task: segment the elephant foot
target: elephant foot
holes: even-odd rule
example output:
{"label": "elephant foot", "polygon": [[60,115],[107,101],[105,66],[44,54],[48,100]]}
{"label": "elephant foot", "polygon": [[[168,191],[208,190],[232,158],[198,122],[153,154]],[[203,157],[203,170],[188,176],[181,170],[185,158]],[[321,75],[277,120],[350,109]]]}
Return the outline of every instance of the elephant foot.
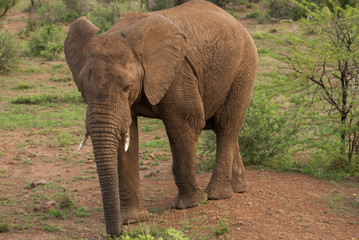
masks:
{"label": "elephant foot", "polygon": [[142,207],[128,209],[124,210],[121,210],[122,223],[125,224],[130,224],[143,221],[149,218],[150,214],[149,213],[145,208],[141,206]]}
{"label": "elephant foot", "polygon": [[244,177],[245,176],[240,176],[236,178],[234,178],[232,179],[231,184],[232,188],[234,193],[242,193],[247,191],[247,186],[246,181]]}
{"label": "elephant foot", "polygon": [[183,209],[188,208],[195,207],[199,205],[207,200],[207,196],[206,195],[202,190],[199,189],[194,192],[189,194],[183,195],[178,195],[174,201],[172,205],[173,208],[179,209]]}
{"label": "elephant foot", "polygon": [[221,199],[230,198],[232,197],[233,193],[232,187],[230,183],[222,184],[215,184],[210,182],[205,191],[207,193],[208,197],[208,199],[213,200],[217,200]]}

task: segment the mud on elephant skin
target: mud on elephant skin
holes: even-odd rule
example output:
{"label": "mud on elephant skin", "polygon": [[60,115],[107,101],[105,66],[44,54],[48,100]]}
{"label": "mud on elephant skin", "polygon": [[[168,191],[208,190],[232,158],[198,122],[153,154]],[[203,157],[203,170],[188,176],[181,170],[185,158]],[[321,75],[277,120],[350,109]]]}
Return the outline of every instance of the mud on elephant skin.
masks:
{"label": "mud on elephant skin", "polygon": [[[232,197],[233,192],[245,192],[244,168],[238,146],[238,135],[243,123],[249,103],[257,70],[258,59],[256,47],[251,37],[239,22],[221,9],[208,2],[196,1],[187,3],[171,9],[147,13],[127,13],[107,32],[99,36],[95,36],[99,29],[85,17],[81,17],[72,23],[65,42],[65,54],[75,82],[87,105],[86,122],[86,136],[91,136],[99,178],[103,202],[107,233],[113,235],[120,235],[122,223],[145,220],[149,215],[148,211],[143,207],[139,187],[139,151],[137,117],[141,116],[162,119],[169,138],[173,159],[173,171],[175,182],[178,188],[178,195],[173,204],[177,208],[193,207],[207,199],[220,199]],[[196,145],[200,132],[205,129],[211,129],[216,133],[217,141],[216,162],[211,179],[205,192],[198,187],[195,177],[195,167]]]}

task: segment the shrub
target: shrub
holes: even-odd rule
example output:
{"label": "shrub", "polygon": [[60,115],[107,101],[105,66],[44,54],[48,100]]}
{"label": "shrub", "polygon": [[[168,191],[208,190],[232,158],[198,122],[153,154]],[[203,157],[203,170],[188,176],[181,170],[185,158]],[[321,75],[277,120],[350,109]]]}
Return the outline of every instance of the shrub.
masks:
{"label": "shrub", "polygon": [[297,20],[301,18],[301,17],[305,15],[305,11],[301,8],[299,6],[295,1],[285,0],[266,0],[267,13],[269,17],[275,18],[278,19],[288,19]]}
{"label": "shrub", "polygon": [[296,80],[309,88],[303,89],[306,103],[311,105],[311,111],[307,111],[306,117],[310,123],[311,134],[306,143],[309,148],[316,149],[327,155],[322,158],[327,159],[330,163],[326,168],[330,170],[344,171],[350,174],[358,171],[359,159],[359,103],[357,97],[357,90],[359,86],[359,68],[358,64],[359,58],[359,10],[348,6],[342,9],[337,2],[331,1],[330,6],[324,8],[314,5],[304,5],[312,18],[302,20],[301,30],[293,34],[288,34],[288,38],[284,41],[287,48],[286,61],[292,69]]}
{"label": "shrub", "polygon": [[5,15],[9,9],[10,9],[14,6],[16,6],[14,5],[20,1],[18,0],[1,0],[0,3],[0,18],[4,16],[5,16]]}
{"label": "shrub", "polygon": [[19,43],[19,39],[14,35],[6,30],[0,30],[0,73],[8,72],[12,70],[16,65],[19,57],[22,51],[21,49],[22,49]]}
{"label": "shrub", "polygon": [[29,45],[31,52],[35,57],[39,55],[47,59],[57,59],[63,51],[64,47],[64,41],[66,36],[66,32],[62,26],[48,25],[40,28],[34,32],[30,34],[30,38]]}
{"label": "shrub", "polygon": [[120,5],[116,3],[112,2],[108,4],[99,4],[88,16],[90,21],[95,25],[100,28],[101,32],[105,32],[110,29],[115,22],[119,19],[121,14],[120,11]]}
{"label": "shrub", "polygon": [[[284,110],[280,110],[280,104],[269,101],[265,95],[254,95],[248,110],[246,118],[242,129],[238,138],[242,159],[245,164],[250,165],[261,165],[270,166],[274,168],[277,167],[270,162],[279,156],[283,157],[282,155],[288,154],[297,138],[300,124],[299,108],[293,108]],[[203,171],[213,169],[215,156],[216,142],[214,133],[210,132],[204,134],[204,141],[200,144],[199,148],[201,152],[201,160],[196,166]]]}
{"label": "shrub", "polygon": [[30,32],[35,31],[42,26],[62,23],[67,22],[71,22],[73,21],[86,11],[89,9],[83,0],[78,1],[72,0],[61,0],[63,1],[55,0],[44,0],[36,3],[36,7],[30,8],[30,18],[27,24],[26,28],[25,33],[29,33]]}
{"label": "shrub", "polygon": [[10,231],[10,226],[6,223],[0,223],[0,233],[4,233]]}
{"label": "shrub", "polygon": [[256,96],[255,94],[252,100],[247,113],[246,119],[238,139],[243,160],[245,164],[252,165],[268,165],[270,161],[279,155],[286,154],[294,143],[298,135],[300,121],[298,108],[293,108],[282,110],[280,105],[269,100],[263,95]]}

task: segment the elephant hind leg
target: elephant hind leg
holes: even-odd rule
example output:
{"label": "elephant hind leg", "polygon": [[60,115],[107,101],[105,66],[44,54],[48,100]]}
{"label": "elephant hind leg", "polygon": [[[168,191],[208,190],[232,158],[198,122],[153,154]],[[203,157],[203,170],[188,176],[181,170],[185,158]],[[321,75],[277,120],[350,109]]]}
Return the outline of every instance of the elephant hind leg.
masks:
{"label": "elephant hind leg", "polygon": [[247,184],[246,184],[244,171],[245,171],[240,152],[239,147],[238,140],[237,143],[235,147],[235,150],[233,159],[232,172],[231,183],[232,189],[234,193],[239,193],[246,192],[247,190]]}
{"label": "elephant hind leg", "polygon": [[242,70],[244,71],[239,71],[232,85],[225,103],[219,111],[214,116],[214,130],[217,136],[216,161],[210,182],[206,190],[209,199],[220,199],[232,197],[233,192],[240,192],[245,191],[246,187],[244,179],[244,167],[240,155],[238,143],[238,136],[244,122],[244,119],[249,105],[255,77],[255,72],[249,72]]}

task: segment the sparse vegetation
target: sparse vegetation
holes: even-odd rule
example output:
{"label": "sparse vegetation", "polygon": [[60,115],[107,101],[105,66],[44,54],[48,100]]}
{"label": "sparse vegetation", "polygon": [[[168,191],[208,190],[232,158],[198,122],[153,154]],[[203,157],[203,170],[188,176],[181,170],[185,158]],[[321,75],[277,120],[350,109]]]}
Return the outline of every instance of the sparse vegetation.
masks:
{"label": "sparse vegetation", "polygon": [[[75,151],[85,129],[86,106],[73,81],[71,74],[63,57],[63,40],[70,23],[79,16],[85,15],[104,31],[128,10],[143,11],[169,7],[182,1],[170,0],[143,1],[93,0],[42,0],[34,1],[22,0],[0,20],[0,174],[0,238],[14,235],[31,239],[33,232],[45,231],[46,236],[60,236],[65,239],[105,239],[101,195],[97,180],[95,163],[90,140],[81,152]],[[357,1],[339,0],[340,8],[323,8],[333,1],[314,1],[322,7],[317,10],[310,5],[307,10],[313,11],[309,14],[290,2],[273,0],[226,1],[226,11],[241,21],[246,17],[253,19],[243,21],[256,42],[260,59],[260,68],[250,108],[239,140],[243,159],[247,168],[268,168],[273,170],[300,172],[321,178],[338,180],[349,177],[356,182],[358,175],[358,153],[355,146],[357,134],[358,104],[354,90],[356,86],[358,38],[357,34],[358,24]],[[151,213],[151,220],[137,225],[125,225],[123,235],[119,239],[234,239],[238,236],[244,236],[249,226],[255,228],[250,221],[261,221],[252,209],[265,205],[264,211],[276,219],[276,214],[296,213],[288,204],[304,204],[303,200],[292,198],[269,181],[278,179],[284,187],[283,179],[297,179],[306,181],[302,184],[319,187],[306,195],[309,199],[313,193],[312,203],[326,206],[318,214],[308,215],[309,221],[304,221],[300,217],[292,219],[298,228],[304,228],[303,232],[312,231],[314,238],[320,238],[315,221],[334,229],[342,221],[346,231],[355,231],[357,227],[359,196],[356,189],[337,183],[318,181],[293,173],[279,175],[271,171],[249,170],[247,181],[253,188],[248,190],[257,198],[236,194],[231,200],[203,202],[196,208],[180,211],[169,209],[170,202],[175,196],[171,189],[176,187],[169,173],[171,152],[162,120],[139,118],[141,183],[144,205]],[[301,67],[300,71],[314,73],[314,77],[319,75],[313,63],[326,58],[327,76],[332,77],[333,94],[341,93],[339,71],[331,71],[345,56],[349,67],[344,75],[354,79],[348,85],[347,107],[353,101],[346,118],[345,127],[341,127],[341,115],[336,107],[328,106],[320,86],[316,88],[308,75],[293,74],[293,65],[285,65],[282,61],[284,55],[296,59],[288,53],[298,54],[299,59],[295,63]],[[215,135],[206,130],[201,137],[198,148],[197,171],[202,172],[212,171],[215,158]],[[323,34],[331,32],[326,24],[334,19],[338,24],[349,24],[337,29],[351,40],[350,53],[345,52],[338,46],[331,46]],[[282,203],[281,207],[268,210],[268,203],[262,202],[270,198]],[[239,207],[241,212],[222,213],[232,201]],[[209,180],[208,174],[199,174],[196,180],[205,187],[203,179]],[[338,17],[317,21],[321,13],[327,17],[340,13]],[[11,28],[14,24],[25,27],[28,13],[30,17],[26,29]],[[278,24],[282,20],[295,20],[290,24]],[[310,16],[300,22],[294,21],[300,16]],[[46,184],[33,184],[42,177]],[[346,133],[344,152],[341,136]],[[296,31],[285,38],[285,30]],[[325,55],[315,56],[321,50],[327,50]],[[342,94],[331,98],[341,100]],[[265,186],[254,185],[266,181]],[[283,194],[284,203],[277,195]],[[338,37],[343,45],[346,39]],[[22,16],[13,18],[13,13]],[[330,83],[327,77],[323,83]],[[308,54],[305,49],[313,49]],[[344,7],[345,3],[353,7]],[[349,162],[349,151],[352,155]]]}
{"label": "sparse vegetation", "polygon": [[5,73],[10,71],[14,69],[19,61],[19,57],[22,51],[21,50],[21,46],[18,37],[6,30],[0,29],[0,73]]}
{"label": "sparse vegetation", "polygon": [[0,233],[4,233],[9,231],[10,229],[9,225],[6,223],[1,223],[0,221]]}

